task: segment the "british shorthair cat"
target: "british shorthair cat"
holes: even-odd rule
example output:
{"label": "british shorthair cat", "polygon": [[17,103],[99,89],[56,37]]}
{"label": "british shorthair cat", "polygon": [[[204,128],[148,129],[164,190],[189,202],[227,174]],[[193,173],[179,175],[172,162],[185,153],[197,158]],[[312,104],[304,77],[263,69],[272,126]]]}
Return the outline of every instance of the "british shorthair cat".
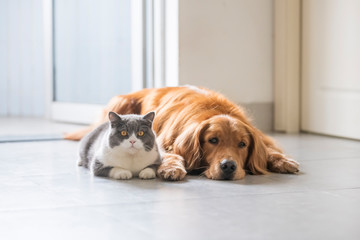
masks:
{"label": "british shorthair cat", "polygon": [[113,112],[108,112],[109,122],[104,123],[84,137],[80,143],[80,158],[78,165],[88,168],[96,176],[108,177],[116,179],[130,179],[136,176],[142,179],[151,179],[156,177],[156,168],[161,162],[161,158],[159,148],[156,141],[156,136],[152,128],[152,124],[155,116],[155,112],[150,112],[145,115],[119,115]]}

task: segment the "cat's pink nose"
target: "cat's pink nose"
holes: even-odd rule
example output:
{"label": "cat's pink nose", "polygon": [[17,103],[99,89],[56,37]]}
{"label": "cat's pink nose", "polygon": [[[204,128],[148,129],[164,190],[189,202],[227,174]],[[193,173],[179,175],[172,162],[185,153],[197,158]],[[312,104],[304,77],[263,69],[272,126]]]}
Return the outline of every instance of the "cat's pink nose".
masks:
{"label": "cat's pink nose", "polygon": [[136,141],[137,140],[129,140],[129,142],[133,145]]}

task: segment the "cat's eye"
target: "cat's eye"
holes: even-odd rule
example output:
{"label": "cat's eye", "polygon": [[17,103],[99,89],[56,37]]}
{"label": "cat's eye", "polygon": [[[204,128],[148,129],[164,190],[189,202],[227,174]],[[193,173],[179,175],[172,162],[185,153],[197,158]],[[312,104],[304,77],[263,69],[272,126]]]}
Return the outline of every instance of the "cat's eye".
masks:
{"label": "cat's eye", "polygon": [[127,134],[127,131],[121,131],[121,135],[124,136],[128,135]]}
{"label": "cat's eye", "polygon": [[138,134],[138,136],[143,136],[144,135],[144,131],[139,131]]}
{"label": "cat's eye", "polygon": [[242,141],[238,144],[239,149],[240,148],[242,148],[246,147],[246,143]]}
{"label": "cat's eye", "polygon": [[209,139],[209,143],[216,145],[218,142],[218,138],[214,137],[214,138]]}

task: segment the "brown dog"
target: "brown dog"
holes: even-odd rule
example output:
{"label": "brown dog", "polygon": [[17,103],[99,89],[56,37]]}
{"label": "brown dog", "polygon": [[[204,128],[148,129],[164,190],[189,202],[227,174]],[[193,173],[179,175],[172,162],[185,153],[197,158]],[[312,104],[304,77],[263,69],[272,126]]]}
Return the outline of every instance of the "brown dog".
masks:
{"label": "brown dog", "polygon": [[157,134],[159,145],[166,151],[163,155],[163,161],[158,170],[158,175],[162,178],[168,180],[182,180],[188,171],[203,169],[206,177],[213,179],[228,179],[235,180],[244,178],[247,171],[253,174],[266,174],[268,170],[280,173],[293,173],[298,171],[299,163],[285,156],[279,148],[275,146],[274,141],[254,127],[246,116],[244,110],[221,95],[215,92],[206,89],[194,87],[169,87],[156,89],[145,89],[134,93],[113,97],[105,109],[103,115],[97,123],[83,130],[66,135],[66,139],[79,140],[88,132],[103,122],[107,121],[106,117],[109,111],[113,111],[119,114],[142,114],[152,111],[156,111],[156,116],[153,127]]}

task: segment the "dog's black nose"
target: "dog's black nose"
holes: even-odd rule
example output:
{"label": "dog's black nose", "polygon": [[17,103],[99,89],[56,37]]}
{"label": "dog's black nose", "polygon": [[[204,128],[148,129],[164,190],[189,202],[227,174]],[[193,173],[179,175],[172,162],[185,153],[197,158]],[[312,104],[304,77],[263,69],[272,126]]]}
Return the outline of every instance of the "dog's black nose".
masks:
{"label": "dog's black nose", "polygon": [[221,169],[223,173],[225,178],[229,177],[230,175],[234,173],[237,167],[236,162],[235,162],[232,160],[225,159],[221,161],[220,166]]}

